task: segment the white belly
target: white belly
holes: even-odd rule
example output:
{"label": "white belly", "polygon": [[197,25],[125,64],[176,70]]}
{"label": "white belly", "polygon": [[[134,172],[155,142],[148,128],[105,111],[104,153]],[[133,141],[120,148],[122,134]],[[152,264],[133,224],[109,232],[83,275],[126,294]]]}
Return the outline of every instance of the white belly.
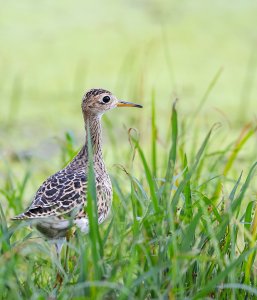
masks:
{"label": "white belly", "polygon": [[[89,222],[88,218],[79,218],[81,219],[76,219],[74,220],[74,224],[76,224],[76,225],[81,231],[82,232],[86,234],[89,232]],[[99,215],[98,220],[98,224],[100,224],[107,219],[110,213],[110,209],[109,209],[106,215],[102,214]]]}
{"label": "white belly", "polygon": [[74,222],[76,225],[81,231],[82,232],[86,234],[88,233],[89,229],[89,222],[88,218],[82,218],[74,220]]}

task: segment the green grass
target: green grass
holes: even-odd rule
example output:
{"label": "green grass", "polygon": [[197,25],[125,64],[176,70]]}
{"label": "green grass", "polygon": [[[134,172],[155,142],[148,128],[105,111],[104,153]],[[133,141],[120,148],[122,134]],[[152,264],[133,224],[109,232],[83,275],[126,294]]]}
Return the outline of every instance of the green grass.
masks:
{"label": "green grass", "polygon": [[[1,55],[0,66],[0,102],[0,299],[46,299],[50,297],[64,299],[257,299],[256,244],[257,235],[256,180],[256,55],[256,3],[250,0],[227,3],[223,1],[120,1],[99,2],[88,0],[54,2],[49,0],[38,2],[26,0],[1,2],[0,19]],[[83,124],[80,108],[80,100],[84,91],[93,87],[101,87],[109,89],[122,99],[143,104],[143,110],[118,109],[103,116],[105,162],[111,175],[114,193],[111,218],[99,227],[96,221],[94,174],[90,173],[88,196],[91,232],[85,236],[78,231],[68,243],[69,251],[62,250],[62,265],[56,257],[53,246],[44,240],[25,223],[12,223],[9,218],[19,213],[28,205],[43,180],[64,166],[77,152],[84,140]],[[54,287],[57,270],[64,276],[63,284],[59,290]]]}
{"label": "green grass", "polygon": [[[114,198],[111,218],[102,226],[98,228],[95,216],[96,209],[94,199],[95,191],[93,174],[89,175],[89,188],[88,192],[91,233],[86,236],[77,231],[74,237],[70,240],[68,256],[63,253],[63,268],[55,257],[50,245],[21,223],[18,227],[14,225],[8,228],[9,216],[20,211],[24,190],[30,179],[27,174],[21,182],[6,177],[6,187],[1,190],[2,197],[10,204],[5,210],[1,209],[0,255],[1,271],[0,291],[3,299],[44,299],[52,295],[62,299],[153,299],[201,299],[205,298],[226,299],[254,299],[257,294],[257,283],[255,259],[256,254],[257,216],[255,201],[256,196],[252,194],[253,177],[256,172],[256,163],[247,171],[237,175],[238,179],[234,180],[228,177],[229,171],[236,162],[246,139],[252,137],[253,128],[247,128],[235,143],[220,148],[220,152],[210,155],[211,145],[215,132],[223,129],[214,127],[208,131],[191,160],[186,159],[191,154],[185,152],[186,145],[182,135],[187,134],[177,112],[176,103],[173,104],[170,124],[167,128],[169,149],[162,157],[165,168],[158,170],[159,148],[156,133],[156,115],[153,94],[151,158],[140,145],[140,138],[130,130],[129,134],[132,150],[132,166],[128,169],[124,168],[119,176],[113,175]],[[57,268],[64,275],[64,281],[59,290],[54,287]],[[67,134],[67,157],[72,156],[72,138]],[[141,176],[135,177],[134,172],[135,164],[140,171]]]}

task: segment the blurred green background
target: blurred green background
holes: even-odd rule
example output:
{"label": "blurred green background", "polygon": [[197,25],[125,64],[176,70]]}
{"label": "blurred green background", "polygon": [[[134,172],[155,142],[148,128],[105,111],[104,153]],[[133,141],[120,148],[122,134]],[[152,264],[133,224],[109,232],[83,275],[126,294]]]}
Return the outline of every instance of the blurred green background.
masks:
{"label": "blurred green background", "polygon": [[[59,146],[66,132],[72,132],[78,148],[83,142],[83,123],[80,108],[81,99],[85,91],[93,87],[106,88],[122,99],[143,104],[144,110],[130,109],[110,112],[105,118],[105,155],[109,166],[115,163],[125,163],[124,154],[121,150],[120,145],[129,153],[130,149],[126,132],[128,127],[135,127],[140,130],[142,143],[149,145],[151,97],[155,93],[160,146],[162,143],[162,130],[167,127],[172,101],[178,96],[180,117],[188,119],[199,105],[214,77],[220,72],[220,75],[198,117],[198,131],[205,133],[214,122],[222,122],[224,139],[229,135],[236,137],[243,124],[256,119],[257,97],[256,71],[257,51],[257,32],[256,27],[257,1],[247,1],[170,1],[158,0],[138,1],[31,1],[1,1],[0,20],[0,36],[1,40],[0,57],[0,100],[1,104],[0,117],[0,149],[1,161],[12,167],[16,157],[33,157],[32,173],[41,175],[33,182],[37,187],[43,178],[55,171],[62,165]],[[20,163],[12,170],[19,172],[24,168]]]}

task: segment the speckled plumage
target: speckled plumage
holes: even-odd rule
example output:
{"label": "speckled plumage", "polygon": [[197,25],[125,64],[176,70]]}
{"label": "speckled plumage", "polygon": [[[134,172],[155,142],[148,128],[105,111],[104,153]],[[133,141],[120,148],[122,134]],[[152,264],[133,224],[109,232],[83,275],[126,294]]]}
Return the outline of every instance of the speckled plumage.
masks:
{"label": "speckled plumage", "polygon": [[[85,144],[75,158],[63,169],[48,178],[39,188],[30,206],[21,214],[13,218],[15,220],[31,219],[39,231],[45,236],[50,239],[57,239],[65,237],[67,231],[71,226],[75,224],[84,232],[88,232],[89,224],[87,216],[84,208],[87,204],[86,197],[87,182],[88,162],[88,132],[89,130],[93,151],[93,161],[95,176],[97,198],[98,216],[98,222],[101,223],[106,219],[110,210],[112,198],[112,185],[103,160],[102,152],[101,129],[101,117],[103,113],[118,106],[129,106],[140,107],[142,106],[131,103],[117,100],[109,91],[102,89],[92,89],[86,93],[82,99],[82,110],[85,123],[86,133]],[[103,99],[107,96],[108,103]]]}

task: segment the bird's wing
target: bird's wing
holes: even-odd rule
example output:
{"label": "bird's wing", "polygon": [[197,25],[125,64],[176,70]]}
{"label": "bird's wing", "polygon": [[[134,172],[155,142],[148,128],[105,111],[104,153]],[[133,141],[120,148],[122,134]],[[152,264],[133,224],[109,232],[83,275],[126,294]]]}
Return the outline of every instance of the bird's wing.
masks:
{"label": "bird's wing", "polygon": [[58,216],[69,213],[76,207],[80,207],[85,201],[86,189],[87,183],[87,179],[84,170],[73,172],[63,169],[50,177],[46,180],[38,190],[33,201],[27,210],[23,213],[13,218],[14,220],[23,219],[29,219],[45,217]]}

